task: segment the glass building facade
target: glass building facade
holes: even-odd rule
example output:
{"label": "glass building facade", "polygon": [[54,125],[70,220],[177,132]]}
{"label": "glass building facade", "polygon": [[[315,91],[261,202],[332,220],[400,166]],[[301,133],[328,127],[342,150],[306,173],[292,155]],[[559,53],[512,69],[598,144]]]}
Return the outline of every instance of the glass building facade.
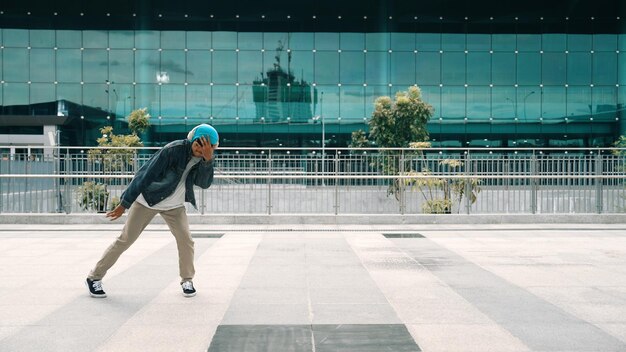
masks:
{"label": "glass building facade", "polygon": [[[603,17],[601,26],[594,26],[595,18],[577,18],[578,28],[562,15],[546,25],[536,13],[519,26],[520,19],[512,14],[495,26],[489,23],[495,19],[483,18],[476,23],[462,16],[444,23],[444,17],[421,19],[419,13],[393,18],[387,9],[374,15],[348,18],[335,14],[322,16],[300,13],[300,18],[307,16],[305,25],[294,15],[266,16],[260,11],[247,14],[260,22],[243,21],[234,11],[221,15],[229,21],[204,26],[179,20],[175,25],[136,29],[120,20],[92,26],[83,20],[65,28],[58,24],[17,24],[24,13],[0,22],[0,123],[1,133],[40,133],[41,127],[31,121],[41,117],[66,117],[59,123],[63,145],[95,145],[101,127],[111,124],[119,131],[125,131],[127,114],[134,109],[147,107],[153,125],[144,137],[148,145],[160,145],[178,138],[198,123],[211,123],[222,133],[222,146],[321,146],[321,128],[325,128],[326,146],[347,147],[352,130],[366,129],[375,98],[419,85],[424,99],[435,108],[428,127],[434,147],[608,146],[626,131],[623,115],[626,98],[626,36],[622,30],[624,21],[619,16]],[[206,12],[200,20],[210,24],[218,19]]]}

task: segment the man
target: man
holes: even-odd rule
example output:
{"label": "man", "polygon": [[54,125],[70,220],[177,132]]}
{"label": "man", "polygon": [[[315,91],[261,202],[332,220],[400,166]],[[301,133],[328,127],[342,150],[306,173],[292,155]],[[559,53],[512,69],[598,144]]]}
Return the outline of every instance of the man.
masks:
{"label": "man", "polygon": [[214,175],[213,157],[220,140],[217,131],[210,125],[202,124],[190,131],[186,139],[171,142],[156,153],[139,169],[122,195],[120,205],[105,215],[112,220],[118,219],[129,208],[129,214],[121,234],[107,249],[87,278],[86,282],[91,296],[101,298],[106,297],[101,280],[124,251],[128,249],[154,217],[157,213],[162,216],[176,240],[179,258],[179,268],[182,290],[185,297],[195,296],[196,292],[192,282],[195,271],[193,262],[194,256],[194,243],[191,237],[184,202],[189,202],[196,208],[193,186],[196,185],[204,189],[210,187]]}

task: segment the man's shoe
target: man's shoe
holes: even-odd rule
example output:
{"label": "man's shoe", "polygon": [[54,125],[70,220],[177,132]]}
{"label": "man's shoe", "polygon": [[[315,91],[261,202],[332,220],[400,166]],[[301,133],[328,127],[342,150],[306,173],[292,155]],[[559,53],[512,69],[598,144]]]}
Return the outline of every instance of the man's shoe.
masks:
{"label": "man's shoe", "polygon": [[105,298],[107,294],[103,291],[102,286],[102,281],[100,280],[92,280],[88,278],[86,280],[86,284],[89,290],[92,297],[101,298]]}
{"label": "man's shoe", "polygon": [[183,291],[183,295],[186,297],[192,297],[196,295],[196,291],[194,287],[193,288],[193,283],[190,281],[186,281],[181,284],[181,286]]}

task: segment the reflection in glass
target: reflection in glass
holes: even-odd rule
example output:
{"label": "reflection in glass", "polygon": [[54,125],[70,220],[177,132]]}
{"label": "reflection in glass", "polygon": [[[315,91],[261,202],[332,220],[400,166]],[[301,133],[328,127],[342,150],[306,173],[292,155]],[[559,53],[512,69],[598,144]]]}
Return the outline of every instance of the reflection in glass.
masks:
{"label": "reflection in glass", "polygon": [[437,52],[436,53],[430,52],[419,52],[416,57],[416,79],[418,85],[428,85],[439,84],[441,81],[441,54]]}
{"label": "reflection in glass", "polygon": [[137,84],[135,87],[135,108],[142,108],[146,107],[152,116],[157,117],[161,115],[160,109],[160,105],[158,99],[160,96],[160,86],[153,84]]}
{"label": "reflection in glass", "polygon": [[205,84],[212,81],[211,76],[211,65],[212,61],[210,52],[205,50],[189,50],[186,55],[187,69],[187,74],[186,81],[189,83],[203,83]]}
{"label": "reflection in glass", "polygon": [[415,40],[416,38],[414,33],[391,33],[390,36],[391,46],[391,50],[396,51],[410,51],[412,52],[415,48]]}
{"label": "reflection in glass", "polygon": [[466,76],[465,78],[466,71],[465,58],[465,54],[461,52],[443,52],[442,77],[442,83],[445,85],[453,84],[454,85],[462,85],[466,83]]}
{"label": "reflection in glass", "polygon": [[565,87],[543,87],[542,104],[542,113],[541,117],[545,119],[558,118],[564,118],[566,115],[566,106],[565,102],[566,100]]}
{"label": "reflection in glass", "polygon": [[24,29],[2,29],[2,37],[3,45],[7,48],[26,48],[29,44],[29,31]]}
{"label": "reflection in glass", "polygon": [[[281,42],[275,51],[274,60],[272,67],[261,73],[261,78],[257,77],[253,82],[252,93],[256,110],[255,121],[264,122],[304,122],[308,120],[312,117],[312,103],[315,99],[316,89],[312,87],[310,83],[301,78],[299,80],[291,69],[291,63],[293,58],[291,52],[283,53],[284,48]],[[286,55],[286,64],[284,61]],[[248,115],[247,111],[244,116]]]}
{"label": "reflection in glass", "polygon": [[441,117],[441,88],[438,86],[420,86],[421,91],[422,95],[422,99],[433,107],[434,111],[432,118],[434,119]]}
{"label": "reflection in glass", "polygon": [[234,50],[232,51],[213,51],[213,62],[212,73],[213,81],[217,84],[230,84],[235,85],[237,78],[237,54]]}
{"label": "reflection in glass", "polygon": [[516,89],[512,87],[494,87],[492,90],[492,114],[494,118],[503,119],[501,118],[512,119],[519,115],[516,114],[517,108]]}
{"label": "reflection in glass", "polygon": [[186,104],[187,116],[190,118],[197,118],[201,117],[205,118],[211,116],[211,110],[212,106],[211,101],[211,86],[203,85],[188,85],[186,89]]}
{"label": "reflection in glass", "polygon": [[228,119],[232,120],[237,114],[237,87],[233,85],[214,85],[212,88],[212,93],[213,109],[212,116],[217,119],[222,120]]}
{"label": "reflection in glass", "polygon": [[82,58],[81,51],[78,49],[58,49],[56,52],[56,80],[60,82],[78,82],[82,81],[82,62],[81,64]]}
{"label": "reflection in glass", "polygon": [[186,116],[185,101],[185,86],[180,84],[164,84],[160,86],[160,115],[164,117],[182,117]]}
{"label": "reflection in glass", "polygon": [[491,114],[490,97],[491,93],[491,89],[488,87],[473,87],[471,86],[467,88],[467,116],[470,121],[488,120]]}
{"label": "reflection in glass", "polygon": [[315,50],[339,50],[339,33],[321,32],[323,33],[315,33],[314,37],[315,39]]}
{"label": "reflection in glass", "polygon": [[109,47],[113,49],[113,48],[118,49],[132,49],[134,46],[134,39],[135,41],[134,31],[109,31]]}
{"label": "reflection in glass", "polygon": [[87,83],[104,83],[108,78],[108,52],[104,49],[85,49],[83,52],[83,81]]}
{"label": "reflection in glass", "polygon": [[366,41],[366,49],[369,51],[385,51],[389,50],[390,46],[390,33],[382,33],[379,32],[375,33],[365,33]]}
{"label": "reflection in glass", "polygon": [[410,85],[415,84],[415,79],[416,75],[415,68],[416,68],[415,61],[415,54],[412,52],[394,52],[389,56],[391,57],[390,64],[390,82],[394,85]]}
{"label": "reflection in glass", "polygon": [[442,111],[442,116],[444,120],[448,120],[452,119],[457,120],[463,120],[466,115],[466,96],[464,87],[454,87],[444,86],[441,91]]}
{"label": "reflection in glass", "polygon": [[186,47],[189,49],[208,49],[212,48],[212,32],[189,31],[186,35]]}
{"label": "reflection in glass", "polygon": [[109,50],[109,80],[118,83],[132,83],[134,79],[134,73],[133,69],[134,65],[134,56],[132,50]]}
{"label": "reflection in glass", "polygon": [[340,49],[345,50],[355,50],[362,51],[365,47],[365,33],[340,33]]}
{"label": "reflection in glass", "polygon": [[592,41],[592,37],[587,34],[569,34],[567,37],[567,47],[569,51],[589,51],[593,48],[591,46]]}
{"label": "reflection in glass", "polygon": [[3,51],[3,79],[8,82],[21,82],[26,83],[29,79],[29,64],[28,66],[29,58],[28,51],[25,49],[4,48]]}
{"label": "reflection in glass", "polygon": [[163,49],[184,49],[186,40],[184,31],[162,31],[160,40],[161,40],[159,47]]}
{"label": "reflection in glass", "polygon": [[467,83],[470,85],[487,85],[491,83],[491,61],[490,54],[485,52],[469,52],[466,57],[467,57]]}
{"label": "reflection in glass", "polygon": [[53,30],[30,30],[30,46],[34,48],[51,48],[55,46],[55,41],[54,34],[55,34]]}
{"label": "reflection in glass", "polygon": [[365,56],[366,64],[366,75],[365,79],[367,84],[378,85],[383,85],[388,83],[388,63],[389,54],[386,52],[372,52],[368,51]]}
{"label": "reflection in glass", "polygon": [[321,52],[317,51],[315,55],[315,82],[318,84],[335,84],[339,83],[339,54],[336,52]]}
{"label": "reflection in glass", "polygon": [[617,91],[616,87],[612,86],[594,86],[592,89],[592,105],[594,121],[614,121],[615,117],[616,117]]}
{"label": "reflection in glass", "polygon": [[[54,84],[50,83],[34,83],[30,85],[30,89],[29,104],[36,104],[41,103],[50,102],[55,100],[55,89]],[[36,114],[39,112],[35,111],[33,112]],[[47,114],[45,111],[41,114]]]}
{"label": "reflection in glass", "polygon": [[365,116],[365,104],[364,97],[365,93],[364,91],[365,87],[361,86],[342,86],[340,89],[340,99],[341,103],[340,110],[340,116],[344,119],[352,119],[357,120]]}
{"label": "reflection in glass", "polygon": [[567,43],[566,42],[566,34],[547,33],[542,35],[542,51],[565,51]]}
{"label": "reflection in glass", "polygon": [[517,97],[516,114],[520,121],[538,121],[541,115],[541,98],[542,92],[538,87],[520,86],[517,90]]}
{"label": "reflection in glass", "polygon": [[588,107],[591,106],[591,88],[588,86],[577,86],[575,87],[568,87],[567,92],[567,117],[573,120],[574,117],[579,116],[588,116],[590,112]]}
{"label": "reflection in glass", "polygon": [[82,31],[68,30],[56,30],[56,46],[60,48],[74,48],[78,49],[78,48],[82,47]]}
{"label": "reflection in glass", "polygon": [[259,79],[262,74],[263,70],[263,65],[264,61],[261,51],[240,51],[238,54],[238,66],[237,70],[238,76],[237,81],[241,84],[252,84],[254,81]]}
{"label": "reflection in glass", "polygon": [[104,49],[108,47],[108,33],[105,31],[101,31],[87,30],[83,31],[82,40],[83,38],[83,43],[82,47],[87,48],[100,49]]}
{"label": "reflection in glass", "polygon": [[29,102],[29,89],[28,84],[24,83],[5,83],[3,87],[4,89],[4,106],[19,105],[27,105]]}
{"label": "reflection in glass", "polygon": [[184,83],[186,77],[188,73],[186,69],[185,52],[181,50],[162,50],[161,53],[159,69],[158,71],[161,72],[161,75],[167,75],[169,78],[169,83]]}
{"label": "reflection in glass", "polygon": [[567,83],[570,85],[589,85],[591,82],[592,67],[591,62],[591,54],[583,52],[574,52],[567,55]]}
{"label": "reflection in glass", "polygon": [[544,53],[542,56],[542,83],[545,85],[564,85],[566,81],[565,77],[566,67],[566,53]]}
{"label": "reflection in glass", "polygon": [[465,42],[466,36],[465,34],[447,33],[443,33],[441,36],[442,50],[447,51],[461,51],[465,50]]}
{"label": "reflection in glass", "polygon": [[383,96],[390,96],[389,86],[368,85],[365,90],[365,117],[370,117],[374,109],[374,103],[377,98]]}
{"label": "reflection in glass", "polygon": [[441,48],[441,34],[437,33],[416,33],[416,49],[419,51],[439,51]]}
{"label": "reflection in glass", "polygon": [[31,49],[30,52],[30,81],[35,82],[52,82],[55,80],[54,75],[55,64],[54,55],[54,51],[50,49]]}
{"label": "reflection in glass", "polygon": [[147,31],[144,30],[140,31],[135,31],[135,45],[137,49],[156,49],[160,48],[160,36],[161,32],[157,31]]}
{"label": "reflection in glass", "polygon": [[237,46],[240,50],[259,50],[263,48],[263,34],[259,32],[237,32],[238,37],[238,41]]}
{"label": "reflection in glass", "polygon": [[613,51],[618,50],[618,36],[614,34],[594,34],[592,44],[593,42],[593,51]]}
{"label": "reflection in glass", "polygon": [[515,62],[516,64],[515,54],[511,53],[494,53],[492,56],[492,80],[493,84],[502,85],[512,85],[515,83],[516,73],[516,69]]}
{"label": "reflection in glass", "polygon": [[600,52],[593,54],[593,83],[597,85],[615,85],[617,82],[617,54],[614,52]]}

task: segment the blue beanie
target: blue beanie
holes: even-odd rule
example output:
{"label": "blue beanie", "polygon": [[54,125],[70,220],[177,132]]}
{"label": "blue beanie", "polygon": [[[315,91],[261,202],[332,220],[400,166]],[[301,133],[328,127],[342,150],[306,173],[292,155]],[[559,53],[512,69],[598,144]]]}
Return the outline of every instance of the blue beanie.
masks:
{"label": "blue beanie", "polygon": [[191,139],[192,143],[198,139],[204,136],[205,138],[209,139],[212,145],[218,144],[219,140],[219,135],[215,128],[206,124],[202,124],[194,128],[194,133]]}

